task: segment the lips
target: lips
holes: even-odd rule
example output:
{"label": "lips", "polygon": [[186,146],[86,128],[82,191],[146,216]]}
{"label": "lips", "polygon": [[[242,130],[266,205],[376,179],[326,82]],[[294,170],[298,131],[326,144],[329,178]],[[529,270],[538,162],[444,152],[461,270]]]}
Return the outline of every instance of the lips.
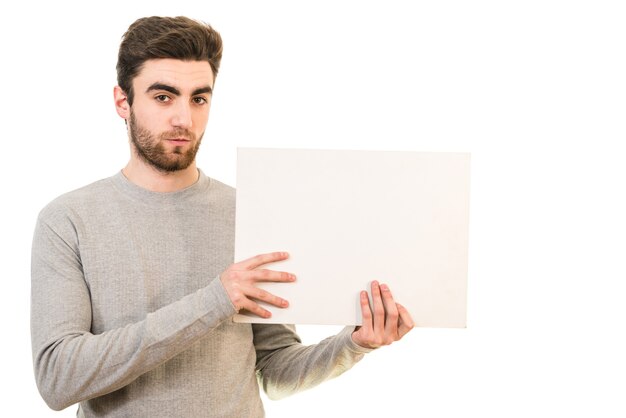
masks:
{"label": "lips", "polygon": [[167,140],[168,141],[176,145],[183,145],[191,141],[185,138],[172,138]]}

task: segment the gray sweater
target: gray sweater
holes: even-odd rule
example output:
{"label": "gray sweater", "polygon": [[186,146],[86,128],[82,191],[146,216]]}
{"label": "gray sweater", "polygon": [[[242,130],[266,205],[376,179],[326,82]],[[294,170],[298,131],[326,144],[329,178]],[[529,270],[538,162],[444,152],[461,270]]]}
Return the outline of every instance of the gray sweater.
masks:
{"label": "gray sweater", "polygon": [[150,192],[131,183],[121,173],[59,197],[41,211],[35,231],[32,253],[31,333],[35,376],[40,393],[51,408],[60,410],[80,401],[79,417],[264,417],[258,382],[270,397],[276,399],[314,386],[349,369],[368,351],[352,342],[350,328],[313,346],[303,346],[292,325],[238,324],[232,321],[235,310],[218,277],[233,261],[235,198],[233,189],[200,173],[199,180],[189,188],[171,193]]}

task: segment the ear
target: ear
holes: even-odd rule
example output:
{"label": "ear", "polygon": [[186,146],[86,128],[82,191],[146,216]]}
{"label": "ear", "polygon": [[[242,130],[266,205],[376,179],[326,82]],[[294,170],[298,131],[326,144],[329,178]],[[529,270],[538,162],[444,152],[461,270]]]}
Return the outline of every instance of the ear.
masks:
{"label": "ear", "polygon": [[118,86],[114,86],[114,101],[116,110],[119,116],[124,119],[128,119],[130,116],[130,106],[128,102],[127,94]]}

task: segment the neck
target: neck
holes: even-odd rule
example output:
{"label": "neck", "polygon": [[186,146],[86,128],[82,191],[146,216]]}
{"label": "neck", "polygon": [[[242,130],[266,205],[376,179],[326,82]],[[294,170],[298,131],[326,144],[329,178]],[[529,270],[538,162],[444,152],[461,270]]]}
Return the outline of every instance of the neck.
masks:
{"label": "neck", "polygon": [[185,169],[173,172],[162,172],[148,164],[132,157],[122,172],[127,179],[133,183],[145,189],[155,192],[175,192],[186,188],[192,185],[198,180],[199,174],[195,161],[190,166]]}

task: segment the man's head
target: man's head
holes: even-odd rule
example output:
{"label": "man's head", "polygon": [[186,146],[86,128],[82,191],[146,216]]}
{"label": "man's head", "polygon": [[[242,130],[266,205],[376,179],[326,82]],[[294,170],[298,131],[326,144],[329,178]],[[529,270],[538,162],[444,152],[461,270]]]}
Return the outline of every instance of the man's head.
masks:
{"label": "man's head", "polygon": [[131,143],[134,150],[133,156],[162,172],[171,172],[185,169],[193,163],[207,123],[214,82],[222,56],[222,45],[220,35],[209,26],[184,17],[169,18],[152,17],[139,19],[130,26],[121,43],[117,68],[119,85],[115,90],[115,100],[118,114],[127,121]]}
{"label": "man's head", "polygon": [[176,59],[186,61],[207,61],[211,67],[214,79],[217,75],[223,51],[222,41],[219,33],[206,24],[184,17],[162,17],[154,16],[139,19],[130,25],[122,40],[118,54],[117,71],[118,84],[127,95],[129,104],[133,105],[134,93],[132,82],[133,78],[139,73],[146,61],[154,59]]}

